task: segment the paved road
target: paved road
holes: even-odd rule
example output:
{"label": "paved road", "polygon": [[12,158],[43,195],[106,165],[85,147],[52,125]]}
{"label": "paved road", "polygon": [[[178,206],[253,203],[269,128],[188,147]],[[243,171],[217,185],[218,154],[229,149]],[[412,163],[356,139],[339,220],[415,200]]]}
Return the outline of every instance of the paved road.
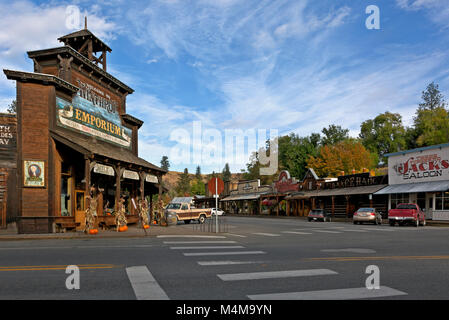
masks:
{"label": "paved road", "polygon": [[[143,238],[113,239],[6,241],[0,242],[0,299],[124,299],[217,300],[326,299],[449,299],[449,248],[448,244],[449,228],[435,227],[424,227],[357,225],[333,222],[329,223],[311,222],[295,219],[254,218],[250,217],[225,217],[229,232],[215,235],[199,232],[195,235],[178,235],[180,230],[190,231],[198,226],[181,224],[169,228],[176,228],[177,234]],[[80,290],[70,290],[66,289],[66,269],[67,265],[77,265],[80,270]],[[380,289],[366,290],[366,268],[371,265],[376,266],[380,273]]]}

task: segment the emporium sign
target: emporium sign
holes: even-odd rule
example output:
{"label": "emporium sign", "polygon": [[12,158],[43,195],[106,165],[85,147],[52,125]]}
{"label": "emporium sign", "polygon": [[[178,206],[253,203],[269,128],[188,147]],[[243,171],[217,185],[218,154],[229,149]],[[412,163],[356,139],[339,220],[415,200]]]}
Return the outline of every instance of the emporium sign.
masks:
{"label": "emporium sign", "polygon": [[449,180],[449,148],[436,149],[432,149],[420,152],[412,153],[408,153],[404,155],[392,156],[388,158],[389,168],[389,184],[398,184],[422,182]]}
{"label": "emporium sign", "polygon": [[107,142],[112,143],[125,148],[131,148],[131,139],[132,133],[130,129],[122,126],[120,117],[118,113],[112,112],[107,108],[100,107],[89,100],[78,95],[70,102],[57,97],[56,99],[57,117],[57,125],[71,129],[84,134],[95,137]]}

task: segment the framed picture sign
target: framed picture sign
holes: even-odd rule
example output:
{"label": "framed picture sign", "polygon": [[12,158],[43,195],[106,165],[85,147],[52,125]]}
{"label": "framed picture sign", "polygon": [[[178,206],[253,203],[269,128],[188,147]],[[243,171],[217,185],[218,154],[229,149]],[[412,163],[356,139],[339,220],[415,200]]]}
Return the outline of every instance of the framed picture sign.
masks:
{"label": "framed picture sign", "polygon": [[27,187],[45,187],[45,174],[44,170],[45,166],[45,162],[43,161],[32,161],[24,160],[24,186]]}

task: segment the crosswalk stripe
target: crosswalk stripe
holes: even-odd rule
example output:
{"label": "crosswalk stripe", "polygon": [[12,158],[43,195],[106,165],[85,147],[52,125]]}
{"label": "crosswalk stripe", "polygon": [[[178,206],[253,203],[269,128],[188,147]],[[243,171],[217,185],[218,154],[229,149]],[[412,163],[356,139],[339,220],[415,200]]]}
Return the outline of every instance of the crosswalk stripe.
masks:
{"label": "crosswalk stripe", "polygon": [[278,293],[266,294],[248,295],[248,298],[252,300],[338,300],[361,299],[377,298],[403,295],[407,295],[407,293],[388,287],[381,286],[379,289],[355,288],[328,290],[310,291],[300,292]]}
{"label": "crosswalk stripe", "polygon": [[246,238],[248,236],[236,234],[231,233],[227,233],[227,235],[231,236],[242,237],[242,238]]}
{"label": "crosswalk stripe", "polygon": [[196,247],[190,246],[192,247],[170,247],[170,249],[177,250],[185,250],[202,249],[238,249],[245,248],[242,246],[194,246]]}
{"label": "crosswalk stripe", "polygon": [[267,236],[274,237],[280,236],[279,234],[265,233],[252,233],[255,235]]}
{"label": "crosswalk stripe", "polygon": [[363,228],[363,230],[367,230],[372,231],[370,230],[381,231],[391,232],[395,231],[391,229],[375,228]]}
{"label": "crosswalk stripe", "polygon": [[283,231],[281,233],[290,234],[294,234],[305,235],[309,235],[313,233],[310,233],[305,232],[293,231]]}
{"label": "crosswalk stripe", "polygon": [[211,252],[191,253],[183,253],[184,256],[203,256],[222,255],[239,255],[260,254],[264,254],[267,252],[261,251],[234,251],[230,252]]}
{"label": "crosswalk stripe", "polygon": [[162,243],[167,244],[229,244],[236,243],[236,241],[215,241],[211,240],[213,241],[165,241]]}
{"label": "crosswalk stripe", "polygon": [[212,266],[229,265],[233,265],[248,264],[263,263],[259,261],[233,261],[227,260],[229,261],[198,261],[197,263],[202,266]]}
{"label": "crosswalk stripe", "polygon": [[226,281],[253,280],[266,279],[280,278],[299,277],[307,276],[330,275],[338,274],[337,272],[327,269],[310,269],[308,270],[292,270],[282,271],[262,272],[246,273],[224,274],[219,274],[217,275],[221,280]]}
{"label": "crosswalk stripe", "polygon": [[155,279],[146,266],[135,266],[126,268],[126,272],[136,296],[137,300],[169,300],[169,299],[165,292],[159,285]]}
{"label": "crosswalk stripe", "polygon": [[341,233],[343,232],[338,231],[322,230],[314,230],[314,232],[323,233],[331,233],[336,234]]}

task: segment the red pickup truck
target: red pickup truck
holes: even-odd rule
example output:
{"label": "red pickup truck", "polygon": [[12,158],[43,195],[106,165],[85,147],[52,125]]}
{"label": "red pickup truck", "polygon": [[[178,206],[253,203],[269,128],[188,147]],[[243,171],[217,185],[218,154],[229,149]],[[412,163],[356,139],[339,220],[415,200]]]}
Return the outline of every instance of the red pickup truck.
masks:
{"label": "red pickup truck", "polygon": [[417,227],[420,225],[425,226],[426,223],[425,214],[420,208],[417,204],[402,203],[397,205],[396,209],[390,209],[388,213],[388,218],[390,226],[394,226],[397,221],[399,225],[403,225],[407,223],[410,223]]}

